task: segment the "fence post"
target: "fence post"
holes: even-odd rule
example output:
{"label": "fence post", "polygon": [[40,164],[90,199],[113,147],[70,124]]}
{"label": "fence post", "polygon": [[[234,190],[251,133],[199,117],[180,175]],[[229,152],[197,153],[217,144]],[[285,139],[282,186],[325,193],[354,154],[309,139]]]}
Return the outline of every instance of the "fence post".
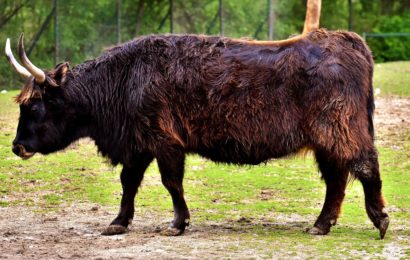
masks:
{"label": "fence post", "polygon": [[169,8],[170,12],[169,10],[170,26],[170,33],[173,33],[173,0],[169,0],[170,10]]}
{"label": "fence post", "polygon": [[352,0],[348,0],[349,10],[348,25],[348,30],[351,31],[353,30],[352,21]]}
{"label": "fence post", "polygon": [[223,12],[223,4],[222,0],[219,0],[219,15],[220,31],[220,35],[223,36],[224,34],[224,29]]}
{"label": "fence post", "polygon": [[116,3],[116,12],[117,24],[116,28],[117,38],[117,44],[120,44],[121,42],[121,4],[122,6],[121,0],[117,0]]}
{"label": "fence post", "polygon": [[274,28],[275,14],[273,8],[274,0],[268,0],[268,8],[269,12],[268,17],[268,38],[269,40],[273,40]]}
{"label": "fence post", "polygon": [[58,13],[58,1],[56,0],[54,0],[54,11],[55,9],[54,16],[54,25],[55,25],[54,29],[55,47],[54,60],[54,64],[58,64],[57,63],[59,60],[59,48],[60,50],[59,41],[59,32]]}

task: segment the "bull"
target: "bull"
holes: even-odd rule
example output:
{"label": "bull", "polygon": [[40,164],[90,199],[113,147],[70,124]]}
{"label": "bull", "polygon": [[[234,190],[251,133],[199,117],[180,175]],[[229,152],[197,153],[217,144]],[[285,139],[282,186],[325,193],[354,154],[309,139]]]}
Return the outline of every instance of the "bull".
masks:
{"label": "bull", "polygon": [[372,84],[373,64],[371,52],[359,36],[351,32],[318,30],[282,41],[266,42],[197,35],[158,35],[144,36],[111,48],[99,57],[70,68],[67,62],[47,71],[38,68],[26,57],[23,34],[19,38],[18,50],[21,66],[13,56],[8,39],[6,43],[6,53],[11,65],[27,79],[15,101],[20,105],[20,116],[12,151],[26,160],[36,153],[48,154],[65,148],[78,139],[88,137],[94,140],[99,152],[110,160],[113,165],[122,164],[121,181],[123,192],[119,214],[102,234],[109,235],[125,233],[134,215],[134,199],[147,167],[156,158],[163,184],[173,198],[174,218],[164,235],[181,235],[189,224],[190,214],[184,198],[183,179],[186,154],[198,154],[213,161],[240,165],[247,164],[255,165],[273,158],[280,158],[307,148],[313,152],[326,186],[326,195],[322,210],[312,228],[307,231],[315,235],[326,235],[337,221],[349,175],[359,180],[363,186],[367,213],[383,240],[390,220],[384,209],[377,153],[374,143],[373,113],[374,103]]}

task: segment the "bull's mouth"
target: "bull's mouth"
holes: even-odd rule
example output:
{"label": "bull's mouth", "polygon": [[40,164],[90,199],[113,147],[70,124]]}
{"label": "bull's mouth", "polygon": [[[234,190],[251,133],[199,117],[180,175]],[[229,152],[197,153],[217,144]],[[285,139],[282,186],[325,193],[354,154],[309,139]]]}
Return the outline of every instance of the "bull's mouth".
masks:
{"label": "bull's mouth", "polygon": [[28,152],[23,145],[17,145],[17,146],[19,150],[19,152],[18,156],[25,160],[30,158],[36,153],[34,152]]}

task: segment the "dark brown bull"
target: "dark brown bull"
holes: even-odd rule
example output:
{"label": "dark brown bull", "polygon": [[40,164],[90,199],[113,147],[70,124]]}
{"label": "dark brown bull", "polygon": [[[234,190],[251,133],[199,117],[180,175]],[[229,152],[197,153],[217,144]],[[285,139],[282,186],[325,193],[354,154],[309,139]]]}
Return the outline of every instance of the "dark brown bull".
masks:
{"label": "dark brown bull", "polygon": [[309,233],[322,235],[328,233],[338,218],[349,173],[363,184],[367,213],[383,239],[389,223],[388,215],[383,211],[384,205],[382,196],[377,154],[374,144],[374,135],[372,118],[374,107],[372,88],[373,63],[370,51],[362,40],[354,33],[317,30],[286,41],[274,42],[243,41],[226,38],[191,35],[146,36],[112,48],[99,57],[70,69],[66,62],[49,71],[42,71],[32,65],[25,56],[22,37],[19,46],[19,53],[24,67],[17,64],[8,45],[8,57],[18,71],[28,79],[16,100],[20,105],[20,118],[13,150],[19,156],[27,158],[38,152],[46,154],[62,149],[81,137],[89,137],[93,139],[102,155],[108,157],[114,165],[123,164],[121,179],[123,190],[120,213],[103,233],[110,235],[125,232],[134,214],[134,199],[147,167],[156,158],[164,185],[171,194],[175,213],[174,219],[165,234],[180,235],[189,223],[189,213],[183,194],[184,159],[186,154],[197,153],[213,161],[237,164],[256,164],[298,152],[306,148],[313,151],[327,188],[325,202],[321,213]]}

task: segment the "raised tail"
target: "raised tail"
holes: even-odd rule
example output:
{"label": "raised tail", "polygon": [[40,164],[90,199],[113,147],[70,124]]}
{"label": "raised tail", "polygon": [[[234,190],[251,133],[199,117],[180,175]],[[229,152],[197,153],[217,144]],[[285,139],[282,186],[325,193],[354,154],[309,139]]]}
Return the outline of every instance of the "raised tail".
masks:
{"label": "raised tail", "polygon": [[303,32],[302,34],[304,35],[310,32],[319,28],[320,15],[321,7],[321,0],[307,0],[307,8]]}

